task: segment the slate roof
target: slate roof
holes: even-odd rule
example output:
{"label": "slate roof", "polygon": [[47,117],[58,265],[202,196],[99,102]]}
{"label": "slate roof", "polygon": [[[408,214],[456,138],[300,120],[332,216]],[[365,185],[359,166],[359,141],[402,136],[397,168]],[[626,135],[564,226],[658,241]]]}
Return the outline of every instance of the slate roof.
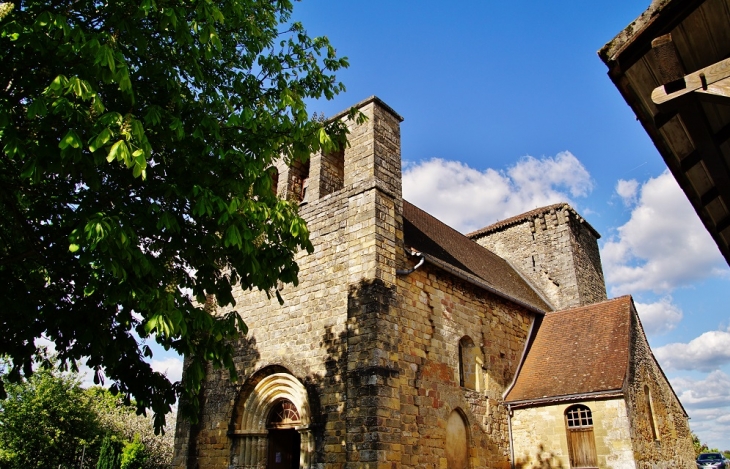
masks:
{"label": "slate roof", "polygon": [[508,262],[417,207],[403,200],[404,236],[406,246],[425,254],[478,279],[503,297],[516,300],[542,312],[548,311],[552,309],[540,296],[536,291]]}
{"label": "slate roof", "polygon": [[628,370],[630,347],[630,332],[633,304],[631,296],[623,296],[615,299],[546,314],[521,368],[517,380],[505,399],[508,403],[548,400],[556,397],[615,391],[621,391]]}

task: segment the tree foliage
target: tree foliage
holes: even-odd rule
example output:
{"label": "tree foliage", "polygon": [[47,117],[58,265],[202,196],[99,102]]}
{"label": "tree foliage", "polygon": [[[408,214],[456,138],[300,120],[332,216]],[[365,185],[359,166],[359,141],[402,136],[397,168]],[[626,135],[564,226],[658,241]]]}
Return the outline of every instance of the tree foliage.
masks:
{"label": "tree foliage", "polygon": [[[331,98],[343,89],[333,72],[347,65],[325,38],[309,38],[301,24],[291,22],[291,0],[122,0],[113,2],[17,0],[0,8],[0,261],[0,352],[11,358],[13,367],[6,380],[14,381],[31,374],[39,337],[52,341],[63,369],[85,359],[98,381],[112,380],[112,389],[134,399],[139,411],[152,408],[158,428],[180,392],[195,407],[206,360],[235,372],[228,341],[246,329],[237,314],[216,317],[203,307],[207,297],[221,305],[233,304],[232,287],[257,288],[278,296],[277,282],[296,283],[298,270],[293,257],[300,249],[312,250],[305,225],[293,203],[278,199],[272,191],[271,166],[274,159],[304,160],[312,153],[344,143],[344,125],[307,118],[306,98]],[[183,383],[172,383],[145,362],[152,350],[138,344],[135,334],[187,355],[190,364]]]}
{"label": "tree foliage", "polygon": [[103,439],[100,448],[96,466],[96,469],[117,469],[118,465],[118,457],[116,445],[111,435],[107,434]]}
{"label": "tree foliage", "polygon": [[[167,431],[162,434],[154,434],[151,418],[136,414],[134,406],[125,405],[119,397],[111,394],[108,390],[98,387],[92,387],[86,391],[91,398],[92,408],[98,420],[100,428],[112,435],[118,444],[116,450],[120,457],[118,467],[125,461],[127,465],[139,466],[144,469],[154,469],[168,467],[171,462],[173,454],[173,431]],[[174,421],[167,424],[167,428],[174,428]]]}
{"label": "tree foliage", "polygon": [[70,373],[61,374],[52,369],[42,369],[19,383],[7,384],[8,397],[0,407],[0,469],[79,467],[82,454],[84,459],[84,467],[95,467],[99,469],[157,469],[168,468],[172,462],[173,431],[155,435],[151,418],[137,414],[134,406],[124,405],[123,399],[100,387],[80,389],[78,376]]}
{"label": "tree foliage", "polygon": [[27,382],[7,384],[7,399],[3,401],[0,416],[0,468],[5,469],[55,468],[60,465],[75,468],[86,446],[90,456],[98,436],[97,418],[91,408],[88,397],[80,387],[77,380],[69,376],[58,376],[47,370],[41,370],[29,378]]}

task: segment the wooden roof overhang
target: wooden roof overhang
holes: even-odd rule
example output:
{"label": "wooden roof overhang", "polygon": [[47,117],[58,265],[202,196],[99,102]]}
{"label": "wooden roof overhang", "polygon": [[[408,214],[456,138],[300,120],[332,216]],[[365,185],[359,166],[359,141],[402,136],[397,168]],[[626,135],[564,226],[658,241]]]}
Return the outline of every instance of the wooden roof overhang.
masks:
{"label": "wooden roof overhang", "polygon": [[645,129],[728,263],[730,257],[730,0],[657,0],[638,18],[599,51],[599,55],[609,69],[608,74]]}

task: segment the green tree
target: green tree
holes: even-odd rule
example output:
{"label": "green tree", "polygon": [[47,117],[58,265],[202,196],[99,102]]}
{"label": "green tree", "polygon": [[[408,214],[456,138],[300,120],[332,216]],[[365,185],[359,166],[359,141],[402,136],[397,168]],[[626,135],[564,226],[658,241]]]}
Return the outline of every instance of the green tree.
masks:
{"label": "green tree", "polygon": [[96,469],[118,469],[117,458],[118,460],[116,446],[111,435],[107,434],[102,441],[96,466]]}
{"label": "green tree", "polygon": [[60,465],[64,467],[77,467],[79,459],[85,447],[87,456],[91,456],[98,432],[97,420],[86,395],[74,377],[56,375],[48,370],[42,370],[37,372],[25,382],[7,384],[7,399],[3,401],[0,413],[0,465],[3,469],[56,468]]}
{"label": "green tree", "polygon": [[[276,198],[271,189],[271,164],[278,158],[303,161],[315,152],[344,144],[346,129],[341,123],[309,119],[304,100],[332,97],[344,89],[333,73],[347,65],[325,38],[310,38],[299,23],[291,22],[291,0],[159,0],[79,1],[16,0],[0,8],[0,246],[0,310],[0,353],[10,357],[13,367],[6,380],[16,381],[31,374],[37,339],[43,336],[53,343],[63,370],[83,359],[95,372],[95,381],[112,380],[111,389],[133,399],[141,412],[151,407],[158,429],[180,392],[194,411],[206,361],[227,368],[235,379],[230,340],[246,329],[238,315],[215,316],[203,306],[208,300],[222,306],[233,304],[232,287],[257,288],[279,297],[277,283],[297,283],[296,252],[313,249],[296,205]],[[152,350],[139,345],[135,333],[186,355],[190,364],[182,384],[172,383],[145,362]]]}
{"label": "green tree", "polygon": [[144,469],[146,461],[148,459],[145,446],[141,441],[139,435],[135,435],[133,441],[126,443],[121,454],[120,465],[120,469]]}
{"label": "green tree", "polygon": [[[173,446],[173,432],[167,431],[162,434],[154,434],[151,418],[136,414],[134,406],[126,406],[118,396],[113,396],[108,390],[98,387],[93,387],[86,390],[92,404],[92,408],[98,420],[100,428],[112,435],[115,441],[124,443],[123,451],[131,452],[132,448],[127,449],[128,445],[137,443],[133,458],[127,457],[129,461],[139,465],[145,469],[155,469],[169,467],[172,460]],[[174,418],[172,422],[167,422],[166,428],[174,428],[175,423]]]}

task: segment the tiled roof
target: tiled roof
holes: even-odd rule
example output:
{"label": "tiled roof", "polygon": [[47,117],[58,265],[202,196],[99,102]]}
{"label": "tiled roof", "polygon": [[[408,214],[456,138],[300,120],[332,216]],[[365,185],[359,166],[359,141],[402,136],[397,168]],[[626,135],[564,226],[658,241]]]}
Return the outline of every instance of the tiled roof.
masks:
{"label": "tiled roof", "polygon": [[404,200],[404,236],[406,246],[436,258],[442,262],[474,276],[493,289],[541,311],[548,311],[552,309],[526,281],[512,267],[508,262],[427,213]]}
{"label": "tiled roof", "polygon": [[628,370],[630,330],[633,302],[630,296],[623,296],[612,300],[550,313],[545,315],[515,383],[506,398],[506,402],[538,401],[549,398],[621,390]]}
{"label": "tiled roof", "polygon": [[468,238],[474,239],[493,232],[501,230],[513,225],[519,224],[525,221],[536,218],[546,213],[553,211],[563,210],[568,211],[582,223],[586,225],[596,238],[600,239],[600,234],[587,222],[568,204],[563,202],[538,208],[500,221],[488,226],[466,234]]}

